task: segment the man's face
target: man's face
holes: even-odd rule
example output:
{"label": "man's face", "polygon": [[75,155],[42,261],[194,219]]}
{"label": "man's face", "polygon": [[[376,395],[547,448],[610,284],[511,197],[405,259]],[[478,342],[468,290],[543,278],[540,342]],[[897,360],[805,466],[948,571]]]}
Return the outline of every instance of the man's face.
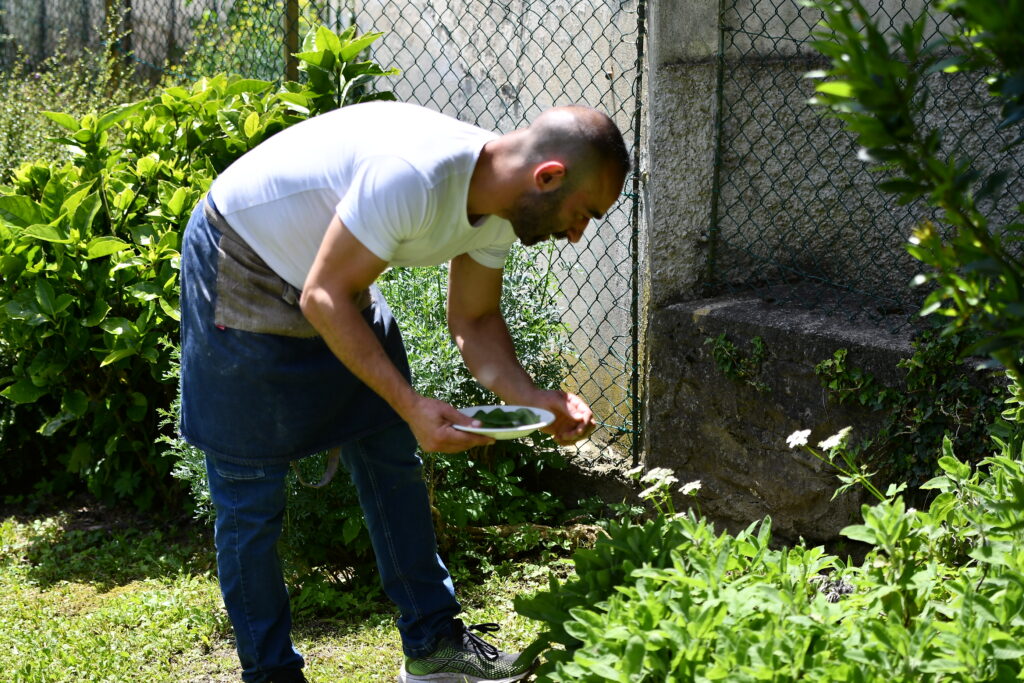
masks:
{"label": "man's face", "polygon": [[520,197],[508,218],[512,225],[516,235],[525,246],[533,245],[545,239],[564,239],[574,243],[579,241],[591,219],[601,218],[617,199],[622,183],[603,174],[596,173],[582,181],[575,187],[564,184],[555,189],[545,192],[535,189]]}
{"label": "man's face", "polygon": [[550,237],[567,237],[566,229],[561,220],[562,205],[568,192],[566,186],[547,192],[534,190],[521,196],[509,218],[516,235],[524,245],[530,246]]}

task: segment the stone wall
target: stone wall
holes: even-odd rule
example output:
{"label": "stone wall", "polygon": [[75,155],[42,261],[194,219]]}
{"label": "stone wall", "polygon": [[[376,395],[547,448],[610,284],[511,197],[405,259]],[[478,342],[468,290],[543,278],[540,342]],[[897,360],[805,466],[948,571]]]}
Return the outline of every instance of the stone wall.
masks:
{"label": "stone wall", "polygon": [[[811,429],[810,446],[848,426],[855,427],[851,439],[866,438],[880,422],[880,416],[830,403],[813,369],[816,364],[831,357],[836,348],[848,348],[848,363],[873,374],[889,387],[901,385],[895,362],[912,354],[908,340],[876,328],[825,317],[804,309],[775,307],[753,297],[693,300],[666,306],[653,316],[648,335],[650,358],[646,466],[672,468],[681,482],[701,480],[698,502],[704,512],[733,532],[764,516],[771,515],[778,540],[829,541],[855,517],[866,498],[862,489],[853,489],[834,501],[831,496],[839,484],[836,473],[804,450],[788,448],[787,437],[799,429]],[[764,341],[764,359],[751,380],[729,379],[713,358],[712,345],[705,342],[724,334],[749,359],[754,338]]]}

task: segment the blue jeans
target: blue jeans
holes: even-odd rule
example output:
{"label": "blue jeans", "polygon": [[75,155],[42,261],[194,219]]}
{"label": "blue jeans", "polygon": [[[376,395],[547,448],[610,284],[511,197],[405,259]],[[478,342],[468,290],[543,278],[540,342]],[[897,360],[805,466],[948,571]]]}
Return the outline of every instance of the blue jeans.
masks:
{"label": "blue jeans", "polygon": [[[404,422],[353,442],[342,447],[342,460],[356,488],[375,554],[384,591],[399,609],[398,626],[406,656],[420,657],[434,650],[438,638],[449,633],[455,615],[461,611],[449,574],[437,552],[428,497],[415,440]],[[211,495],[216,512],[215,535],[219,579],[224,600],[235,634],[244,682],[257,683],[269,680],[275,673],[302,668],[304,662],[290,640],[291,621],[288,598],[276,549],[284,516],[287,464],[239,464],[207,455],[207,466]]]}

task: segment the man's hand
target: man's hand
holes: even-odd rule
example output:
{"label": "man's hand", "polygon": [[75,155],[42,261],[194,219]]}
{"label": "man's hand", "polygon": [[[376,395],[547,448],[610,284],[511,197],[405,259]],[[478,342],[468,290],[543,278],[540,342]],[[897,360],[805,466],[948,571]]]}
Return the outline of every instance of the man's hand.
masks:
{"label": "man's hand", "polygon": [[585,401],[574,394],[561,391],[542,391],[531,405],[551,411],[555,416],[555,422],[541,430],[552,435],[557,443],[561,445],[569,445],[590,435],[596,427],[592,411]]}
{"label": "man's hand", "polygon": [[427,452],[455,453],[477,446],[493,445],[495,439],[483,435],[456,430],[452,425],[479,426],[479,422],[465,415],[444,401],[423,397],[419,397],[412,410],[404,415],[422,449]]}

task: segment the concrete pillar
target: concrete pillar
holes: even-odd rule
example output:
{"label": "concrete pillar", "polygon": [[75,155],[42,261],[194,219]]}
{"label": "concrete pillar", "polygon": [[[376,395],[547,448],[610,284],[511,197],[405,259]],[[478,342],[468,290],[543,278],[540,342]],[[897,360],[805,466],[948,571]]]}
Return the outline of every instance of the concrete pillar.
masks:
{"label": "concrete pillar", "polygon": [[660,308],[676,301],[694,298],[703,279],[709,243],[707,239],[714,203],[712,193],[715,159],[715,122],[717,102],[720,0],[652,0],[649,14],[648,144],[650,174],[647,187],[649,228],[646,270],[649,278],[649,310],[652,315]]}

